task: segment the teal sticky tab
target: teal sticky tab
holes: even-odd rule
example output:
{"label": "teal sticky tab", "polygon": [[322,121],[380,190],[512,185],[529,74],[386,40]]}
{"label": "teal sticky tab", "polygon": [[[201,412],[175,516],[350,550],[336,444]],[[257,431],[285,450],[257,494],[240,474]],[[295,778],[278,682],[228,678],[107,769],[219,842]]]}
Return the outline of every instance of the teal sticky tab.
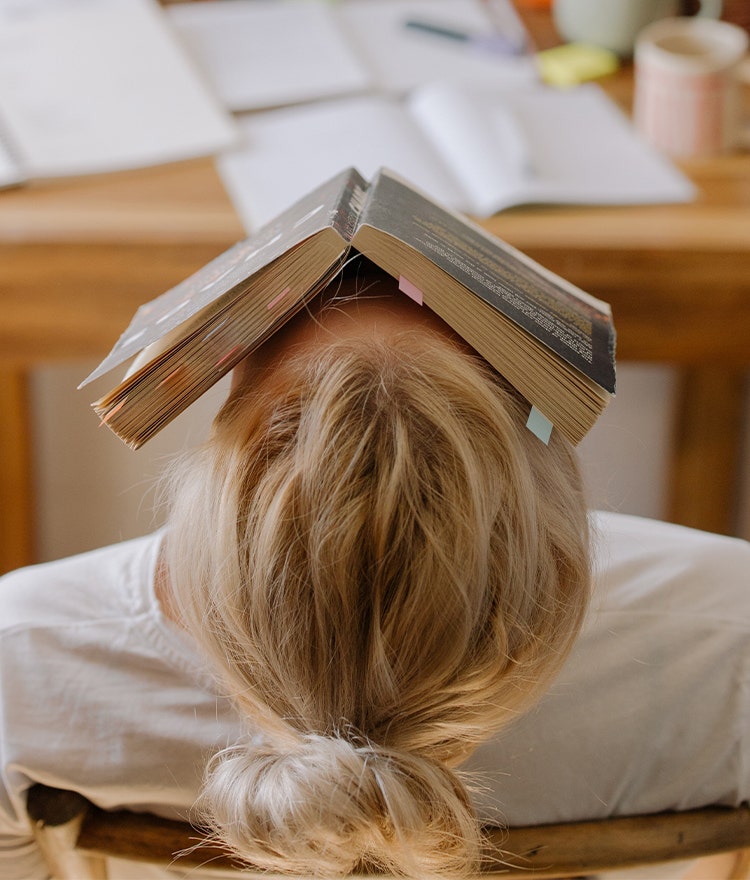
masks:
{"label": "teal sticky tab", "polygon": [[536,407],[532,406],[526,425],[527,428],[538,437],[546,446],[549,442],[553,426],[552,424]]}

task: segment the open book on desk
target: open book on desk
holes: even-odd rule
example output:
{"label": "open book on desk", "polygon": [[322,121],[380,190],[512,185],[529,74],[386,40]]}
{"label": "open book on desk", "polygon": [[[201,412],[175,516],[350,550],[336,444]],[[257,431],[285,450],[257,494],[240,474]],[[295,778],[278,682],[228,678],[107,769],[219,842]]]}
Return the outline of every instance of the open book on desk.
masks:
{"label": "open book on desk", "polygon": [[252,232],[321,180],[335,173],[337,168],[352,164],[369,177],[383,164],[404,176],[444,204],[481,218],[522,203],[624,204],[687,201],[694,197],[694,186],[664,158],[638,138],[627,119],[596,84],[563,91],[541,86],[503,90],[435,83],[413,91],[405,100],[366,96],[240,116],[243,145],[218,157],[217,167],[246,228]]}
{"label": "open book on desk", "polygon": [[[369,92],[401,94],[437,77],[464,83],[529,83],[538,79],[533,59],[523,52],[527,36],[509,0],[350,0],[342,3],[319,0],[201,0],[170,5],[166,12],[179,38],[223,104],[233,111],[255,110],[356,93]],[[489,42],[502,37],[509,51],[483,51],[475,42],[480,38]],[[446,38],[430,31],[430,25],[472,37],[466,40]],[[406,26],[409,21],[428,25],[427,29]]]}
{"label": "open book on desk", "polygon": [[154,0],[6,0],[0,3],[0,140],[7,140],[7,162],[0,161],[0,184],[9,185],[29,178],[52,177],[111,171],[212,154],[234,142],[237,133],[230,115],[216,102],[168,28],[162,10]]}
{"label": "open book on desk", "polygon": [[353,249],[397,280],[402,291],[439,316],[505,377],[532,405],[530,428],[546,441],[537,423],[556,429],[577,443],[594,423],[615,390],[614,333],[609,306],[584,293],[461,216],[447,210],[392,173],[381,170],[369,185],[354,168],[346,170],[305,196],[261,231],[236,245],[165,294],[140,308],[110,354],[83,384],[98,378],[135,357],[124,379],[93,405],[103,422],[131,446],[140,446],[174,418],[323,290],[342,269]]}

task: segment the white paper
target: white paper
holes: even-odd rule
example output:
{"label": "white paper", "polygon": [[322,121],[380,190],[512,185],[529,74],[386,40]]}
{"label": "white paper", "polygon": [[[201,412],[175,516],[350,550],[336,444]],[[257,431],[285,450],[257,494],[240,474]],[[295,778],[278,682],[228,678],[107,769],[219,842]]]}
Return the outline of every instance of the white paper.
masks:
{"label": "white paper", "polygon": [[161,9],[153,0],[59,0],[55,3],[32,2],[27,4],[7,2],[0,4],[0,118],[29,177],[40,177],[91,173],[143,166],[213,153],[233,142],[237,133],[229,116],[214,100],[166,26]]}
{"label": "white paper", "polygon": [[[531,174],[503,199],[498,200],[497,209],[519,203],[634,204],[685,202],[695,198],[696,189],[686,176],[638,135],[630,121],[596,84],[586,84],[573,89],[562,90],[547,88],[511,91],[502,97],[523,131]],[[485,92],[484,99],[488,107],[494,103],[496,96]]]}
{"label": "white paper", "polygon": [[487,216],[496,212],[507,194],[527,184],[531,170],[529,150],[523,130],[506,101],[488,100],[480,93],[446,84],[435,83],[416,90],[406,102],[408,111],[424,133],[432,148],[452,171],[462,188],[461,206],[479,216]]}
{"label": "white paper", "polygon": [[[232,111],[247,111],[365,92],[401,93],[438,77],[465,83],[530,83],[538,77],[531,57],[489,54],[452,40],[407,29],[406,22],[411,19],[446,25],[476,36],[494,34],[496,16],[506,9],[508,0],[495,0],[486,7],[480,0],[351,0],[337,4],[324,0],[202,0],[168,6],[167,13],[177,35],[205,75],[215,93]],[[504,16],[502,24],[515,41],[519,36],[514,17]]]}
{"label": "white paper", "polygon": [[[247,229],[252,232],[301,196],[346,166],[353,165],[368,179],[382,165],[390,168],[447,206],[482,218],[514,205],[526,203],[627,204],[690,201],[696,192],[689,180],[637,136],[627,119],[595,84],[564,91],[543,87],[507,90],[469,89],[452,84],[433,84],[415,92],[408,101],[371,96],[248,115],[240,120],[245,145],[220,157],[217,165],[226,187]],[[431,125],[420,127],[429,116]],[[412,104],[419,112],[409,112]]]}
{"label": "white paper", "polygon": [[[493,36],[497,24],[481,0],[351,0],[336,7],[342,25],[362,61],[371,71],[374,88],[389,94],[401,95],[414,88],[437,79],[468,85],[505,85],[530,84],[538,79],[533,59],[529,56],[490,53],[465,44],[407,28],[404,24],[409,20],[417,20],[478,36]],[[495,13],[500,10],[502,4],[494,0]]]}
{"label": "white paper", "polygon": [[432,151],[430,145],[399,103],[380,96],[366,96],[242,116],[240,122],[246,146],[218,157],[217,167],[236,208],[248,230],[252,231],[273,218],[304,194],[352,164],[368,179],[382,166],[391,168],[442,201],[454,203],[463,197],[450,171]]}
{"label": "white paper", "polygon": [[420,122],[431,143],[456,176],[465,196],[461,208],[482,217],[522,203],[635,204],[690,201],[695,195],[695,188],[683,174],[641,139],[630,122],[596,84],[587,84],[574,89],[560,90],[542,86],[504,90],[484,88],[462,89],[450,84],[432,84],[412,97],[412,113]]}
{"label": "white paper", "polygon": [[178,35],[219,98],[229,109],[238,111],[264,108],[363,91],[370,86],[370,76],[340,31],[332,4],[316,0],[203,0],[199,2],[174,4],[167,8],[167,14]]}

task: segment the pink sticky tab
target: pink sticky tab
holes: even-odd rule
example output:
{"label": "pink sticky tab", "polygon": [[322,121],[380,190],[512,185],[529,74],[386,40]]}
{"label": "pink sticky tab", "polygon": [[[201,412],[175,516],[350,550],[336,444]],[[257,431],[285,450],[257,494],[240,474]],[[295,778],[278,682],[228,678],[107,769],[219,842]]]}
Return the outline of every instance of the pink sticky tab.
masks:
{"label": "pink sticky tab", "polygon": [[267,305],[267,309],[269,310],[276,306],[289,292],[291,289],[290,287],[286,287],[286,288],[276,295]]}
{"label": "pink sticky tab", "polygon": [[100,427],[108,423],[108,422],[124,405],[126,403],[127,397],[119,403],[108,413],[100,420],[99,427]]}
{"label": "pink sticky tab", "polygon": [[407,279],[403,276],[399,276],[399,290],[407,295],[411,299],[421,306],[423,305],[423,295],[420,289],[419,289]]}
{"label": "pink sticky tab", "polygon": [[235,345],[232,349],[223,356],[216,362],[215,367],[218,368],[232,357],[238,351],[240,347],[239,345]]}

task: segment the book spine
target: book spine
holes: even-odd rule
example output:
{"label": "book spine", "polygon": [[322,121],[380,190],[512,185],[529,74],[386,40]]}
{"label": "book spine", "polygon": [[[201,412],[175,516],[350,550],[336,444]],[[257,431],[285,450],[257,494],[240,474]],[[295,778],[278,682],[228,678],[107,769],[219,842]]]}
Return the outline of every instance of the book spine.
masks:
{"label": "book spine", "polygon": [[334,228],[346,242],[350,242],[359,224],[362,213],[366,204],[369,184],[353,167],[343,184],[340,196],[331,218],[331,222]]}
{"label": "book spine", "polygon": [[608,392],[615,391],[614,350],[615,339],[611,315],[599,309],[584,295],[578,296],[569,284],[499,240],[492,238],[465,218],[439,206],[395,176],[381,171],[372,183],[371,194],[360,221],[403,242],[413,250],[425,257],[498,312],[502,313]]}

